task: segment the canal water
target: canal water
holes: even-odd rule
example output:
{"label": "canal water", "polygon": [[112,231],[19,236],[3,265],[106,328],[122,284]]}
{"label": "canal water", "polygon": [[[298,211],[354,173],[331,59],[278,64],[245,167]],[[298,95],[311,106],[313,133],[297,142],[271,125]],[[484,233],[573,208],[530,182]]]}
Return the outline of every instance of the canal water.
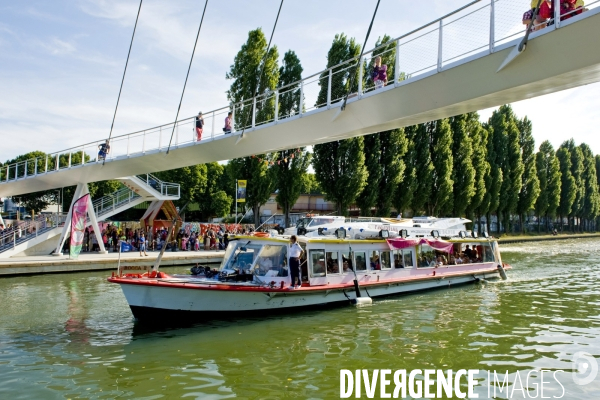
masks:
{"label": "canal water", "polygon": [[[593,373],[594,361],[600,359],[600,240],[581,240],[508,245],[503,247],[503,259],[514,266],[507,281],[495,281],[378,300],[371,307],[355,308],[350,306],[324,311],[297,312],[287,316],[219,322],[178,329],[151,330],[135,324],[119,286],[107,283],[106,272],[81,273],[0,278],[0,399],[142,398],[147,399],[198,398],[207,399],[236,398],[340,398],[340,369],[407,369],[480,369],[479,384],[475,390],[480,398],[488,398],[488,388],[498,386],[492,374],[496,370],[498,383],[505,377],[513,389],[520,389],[519,382],[530,389],[526,398],[542,398],[540,391],[541,370],[555,371],[544,375],[544,397],[559,397],[567,399],[600,399],[600,375],[587,384],[582,384]],[[573,369],[573,356],[583,351],[595,357]],[[496,398],[508,398],[506,386],[502,394],[497,388]],[[525,391],[512,392],[512,398],[524,398]]]}

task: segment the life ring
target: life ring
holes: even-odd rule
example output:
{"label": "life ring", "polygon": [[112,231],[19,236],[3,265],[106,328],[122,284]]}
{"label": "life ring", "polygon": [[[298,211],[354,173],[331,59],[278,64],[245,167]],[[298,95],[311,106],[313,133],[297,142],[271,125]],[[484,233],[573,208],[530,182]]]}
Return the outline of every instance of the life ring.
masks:
{"label": "life ring", "polygon": [[270,237],[270,233],[266,232],[254,232],[253,231],[252,236],[261,237]]}

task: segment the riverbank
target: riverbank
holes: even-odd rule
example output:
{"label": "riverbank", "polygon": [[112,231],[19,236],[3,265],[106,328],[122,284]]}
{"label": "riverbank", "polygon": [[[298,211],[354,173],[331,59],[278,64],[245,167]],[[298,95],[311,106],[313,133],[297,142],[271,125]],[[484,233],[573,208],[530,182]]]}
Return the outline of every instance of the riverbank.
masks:
{"label": "riverbank", "polygon": [[556,235],[540,235],[536,234],[526,235],[504,235],[497,239],[499,244],[509,244],[514,243],[551,241],[560,240],[577,239],[600,238],[600,233],[581,233],[577,234],[569,233],[560,233]]}
{"label": "riverbank", "polygon": [[[69,259],[68,255],[58,256],[31,256],[0,259],[0,276],[58,273],[86,271],[109,270],[116,270],[119,254],[115,253],[102,254],[96,253],[81,253],[76,261]],[[170,266],[189,265],[198,263],[203,264],[211,264],[220,263],[225,251],[172,252],[166,251],[163,256],[161,266]],[[147,256],[140,257],[139,253],[121,253],[121,265],[135,266],[142,270],[147,270],[152,266],[159,252],[149,252]]]}

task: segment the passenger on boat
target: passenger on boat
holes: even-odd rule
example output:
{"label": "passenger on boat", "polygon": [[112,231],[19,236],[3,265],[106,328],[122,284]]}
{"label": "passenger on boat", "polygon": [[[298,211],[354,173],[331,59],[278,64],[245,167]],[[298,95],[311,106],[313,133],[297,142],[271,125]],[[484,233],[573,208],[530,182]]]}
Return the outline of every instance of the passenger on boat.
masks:
{"label": "passenger on boat", "polygon": [[356,256],[356,269],[359,270],[366,270],[366,265],[365,260],[361,257],[363,256]]}
{"label": "passenger on boat", "polygon": [[346,273],[351,271],[353,267],[352,264],[349,253],[344,253],[342,254],[343,266],[343,272]]}
{"label": "passenger on boat", "polygon": [[470,247],[467,243],[466,248],[464,251],[465,256],[467,256],[469,258],[473,258],[472,255],[473,250]]}
{"label": "passenger on boat", "polygon": [[455,261],[457,265],[459,264],[463,264],[463,259],[460,254],[461,253],[457,253],[455,259]]}
{"label": "passenger on boat", "polygon": [[381,264],[380,266],[379,256],[376,254],[375,253],[371,259],[371,265],[370,263],[371,270],[381,270]]}
{"label": "passenger on boat", "polygon": [[456,265],[456,260],[453,254],[450,254],[449,259],[448,265]]}
{"label": "passenger on boat", "polygon": [[290,244],[288,252],[289,256],[290,263],[290,267],[291,283],[290,289],[295,289],[301,286],[300,274],[300,258],[303,254],[303,250],[297,242],[297,238],[294,234],[290,238]]}

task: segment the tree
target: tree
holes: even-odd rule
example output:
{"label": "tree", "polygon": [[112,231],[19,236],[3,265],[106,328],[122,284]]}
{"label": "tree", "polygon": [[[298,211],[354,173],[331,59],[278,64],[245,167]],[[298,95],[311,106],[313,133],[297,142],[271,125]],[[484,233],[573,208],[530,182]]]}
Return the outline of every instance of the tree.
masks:
{"label": "tree", "polygon": [[451,213],[453,200],[452,193],[453,186],[452,175],[453,156],[452,153],[452,133],[448,119],[443,119],[427,124],[431,138],[431,161],[433,166],[432,187],[432,194],[429,201],[429,209],[430,215],[440,216]]}
{"label": "tree", "polygon": [[403,129],[404,130],[406,141],[406,150],[405,155],[402,160],[405,168],[404,173],[393,191],[392,203],[398,213],[402,213],[405,210],[411,207],[417,184],[417,169],[415,147],[415,137],[418,127],[419,126],[410,126]]}
{"label": "tree", "polygon": [[381,177],[379,181],[379,189],[376,203],[377,215],[385,217],[390,215],[395,190],[399,182],[403,180],[405,168],[406,168],[403,158],[407,151],[408,147],[408,142],[403,128],[379,133],[380,151],[380,158],[379,163],[381,170]]}
{"label": "tree", "polygon": [[453,137],[452,149],[453,159],[452,175],[453,187],[453,216],[458,217],[465,216],[467,209],[470,205],[472,199],[476,192],[475,187],[475,170],[473,166],[473,145],[471,137],[467,123],[470,117],[467,113],[450,118],[451,129]]}
{"label": "tree", "polygon": [[[262,29],[258,28],[249,32],[247,41],[236,55],[228,73],[225,78],[234,80],[226,94],[230,103],[236,103],[253,98],[255,94],[267,94],[274,91],[279,80],[278,55],[277,47],[273,46],[265,58],[268,44]],[[274,105],[275,101],[273,96],[266,96],[258,100],[256,107],[256,124],[272,120],[274,116]],[[241,129],[249,124],[251,120],[252,104],[246,102],[242,108],[236,108],[236,118],[235,123],[236,129]],[[261,77],[259,75],[264,62],[264,69]]]}
{"label": "tree", "polygon": [[561,232],[563,231],[563,218],[569,216],[571,213],[575,199],[577,195],[577,189],[575,179],[571,172],[571,159],[570,154],[567,148],[561,146],[556,153],[560,168],[561,180],[561,185],[560,198],[558,212],[560,218]]}
{"label": "tree", "polygon": [[299,84],[291,85],[292,83],[301,81],[303,69],[296,53],[290,50],[284,54],[283,63],[279,70],[279,81],[277,87],[281,90],[279,96],[279,105],[278,114],[281,118],[298,114],[302,106],[301,104]]}
{"label": "tree", "polygon": [[571,230],[575,231],[576,220],[582,216],[585,190],[583,179],[584,166],[583,163],[583,155],[580,148],[576,146],[574,140],[570,139],[562,143],[560,148],[565,148],[569,153],[571,165],[570,170],[575,183],[575,197],[569,215]]}
{"label": "tree", "polygon": [[320,186],[325,192],[325,199],[336,203],[336,208],[339,215],[345,215],[349,206],[355,201],[359,193],[364,189],[368,175],[365,165],[364,145],[362,136],[351,139],[332,142],[314,146],[313,159],[313,165],[316,179]]}
{"label": "tree", "polygon": [[498,211],[500,204],[500,192],[502,185],[504,179],[502,169],[500,165],[501,158],[496,150],[497,142],[499,137],[495,135],[494,128],[490,122],[485,127],[488,133],[487,156],[487,160],[490,166],[490,174],[485,178],[486,192],[483,202],[482,208],[486,214],[486,220],[488,225],[488,229],[491,233],[491,215],[495,213],[497,215],[498,225],[497,231],[500,232],[500,220]]}
{"label": "tree", "polygon": [[310,164],[311,154],[304,149],[298,149],[298,151],[294,150],[285,150],[277,153],[273,156],[275,161],[272,167],[277,191],[276,201],[283,210],[284,214],[285,227],[290,226],[290,221],[289,217],[290,211],[298,199],[302,191],[306,189],[306,183],[303,178]]}
{"label": "tree", "polygon": [[545,141],[540,145],[538,153],[536,153],[536,169],[538,178],[540,185],[540,193],[535,203],[534,207],[538,220],[538,232],[540,232],[540,224],[542,215],[546,217],[546,230],[549,230],[549,225],[548,218],[554,216],[560,200],[560,166],[555,154],[553,147],[549,141]]}
{"label": "tree", "polygon": [[524,216],[531,211],[534,206],[536,200],[540,193],[540,182],[537,176],[535,153],[535,141],[532,135],[532,123],[526,116],[522,121],[518,121],[517,125],[519,129],[520,135],[519,139],[521,151],[521,158],[523,165],[523,174],[521,180],[521,189],[517,206],[517,211],[520,221],[521,232],[524,232]]}
{"label": "tree", "polygon": [[427,129],[426,124],[419,124],[413,136],[414,146],[414,165],[416,177],[414,187],[411,205],[413,215],[425,211],[426,204],[429,203],[432,192],[434,166],[431,159],[430,146],[431,136]]}
{"label": "tree", "polygon": [[227,194],[225,190],[221,187],[222,177],[225,172],[225,168],[216,162],[215,162],[205,164],[206,168],[206,184],[204,188],[197,197],[199,208],[202,214],[202,220],[208,220],[213,217],[224,217],[229,213],[233,200],[231,196]]}
{"label": "tree", "polygon": [[587,229],[590,230],[590,224],[600,213],[600,196],[597,178],[597,174],[594,155],[590,148],[587,144],[583,143],[579,147],[583,156],[583,164],[584,168],[582,176],[584,187],[584,191],[582,216],[584,219],[584,224],[587,225]]}
{"label": "tree", "polygon": [[236,179],[247,180],[246,199],[245,205],[253,211],[255,226],[260,225],[260,207],[267,202],[275,187],[273,175],[268,166],[268,161],[265,155],[259,155],[255,156],[235,159],[230,161],[232,165],[233,173]]}
{"label": "tree", "polygon": [[177,205],[182,206],[188,202],[193,203],[200,203],[202,199],[202,195],[206,189],[207,181],[207,166],[204,164],[201,164],[155,173],[156,177],[161,180],[180,184],[180,199],[176,203]]}
{"label": "tree", "polygon": [[359,206],[361,215],[366,216],[372,216],[372,209],[376,204],[378,198],[380,181],[382,177],[382,170],[380,164],[380,159],[381,153],[379,135],[378,133],[364,136],[365,167],[368,173],[368,180],[367,180],[364,188],[357,199],[357,205]]}
{"label": "tree", "polygon": [[473,160],[472,164],[475,172],[474,183],[475,192],[467,210],[467,218],[473,219],[474,214],[478,223],[478,232],[482,232],[481,225],[481,216],[486,214],[489,207],[490,202],[487,196],[486,187],[486,181],[490,176],[490,165],[487,159],[488,131],[484,129],[479,120],[479,115],[476,113],[468,113],[467,128],[473,149]]}
{"label": "tree", "polygon": [[[364,145],[363,136],[350,139],[315,145],[313,149],[313,164],[316,179],[324,190],[326,199],[335,202],[339,214],[345,214],[349,205],[353,203],[364,188],[368,174],[365,164]],[[327,57],[327,69],[360,54],[360,47],[353,39],[349,39],[342,33],[335,36]],[[332,76],[332,99],[340,99],[346,92],[349,87],[350,69],[346,69],[347,64],[334,69]],[[316,105],[318,107],[327,103],[328,83],[329,74],[326,72],[321,75],[319,82],[321,86]],[[351,90],[356,90],[357,84],[356,79]]]}

